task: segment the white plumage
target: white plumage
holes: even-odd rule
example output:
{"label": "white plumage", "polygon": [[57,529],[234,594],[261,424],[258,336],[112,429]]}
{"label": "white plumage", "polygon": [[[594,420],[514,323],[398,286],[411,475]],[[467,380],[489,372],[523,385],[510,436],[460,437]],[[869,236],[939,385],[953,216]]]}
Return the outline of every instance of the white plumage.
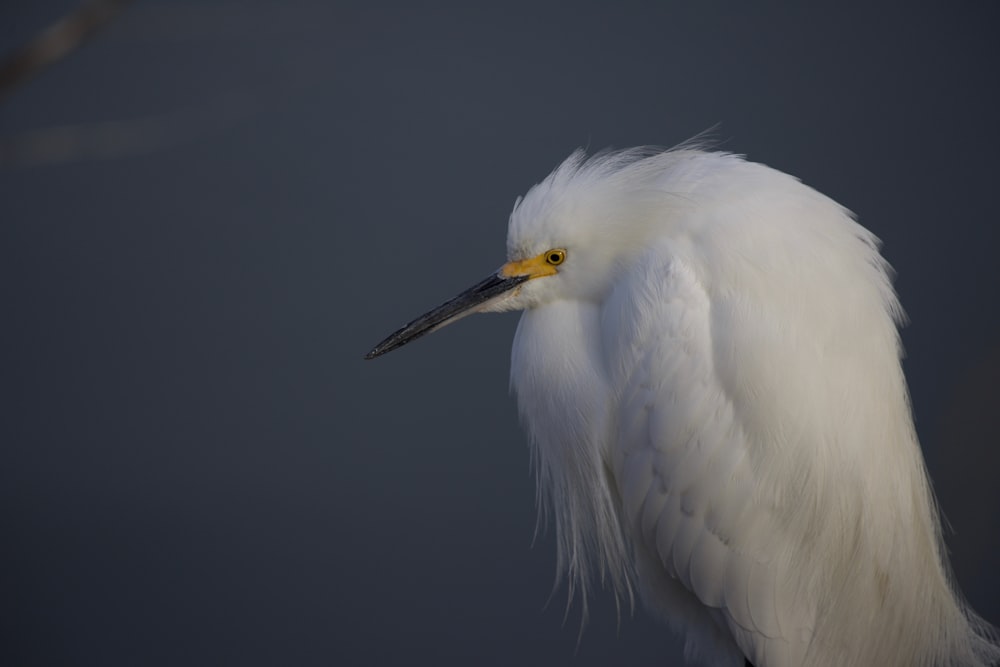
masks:
{"label": "white plumage", "polygon": [[936,510],[910,414],[896,326],[902,316],[877,240],[839,205],[787,175],[732,155],[684,147],[669,151],[633,150],[586,157],[578,151],[516,204],[509,223],[508,262],[496,275],[392,335],[368,356],[377,356],[472,311],[525,309],[513,345],[511,382],[532,444],[541,505],[555,518],[559,570],[585,599],[589,582],[600,576],[625,598],[637,593],[647,607],[685,635],[688,659],[702,664],[765,667],[988,665],[1000,658],[991,630],[965,607],[950,581]]}

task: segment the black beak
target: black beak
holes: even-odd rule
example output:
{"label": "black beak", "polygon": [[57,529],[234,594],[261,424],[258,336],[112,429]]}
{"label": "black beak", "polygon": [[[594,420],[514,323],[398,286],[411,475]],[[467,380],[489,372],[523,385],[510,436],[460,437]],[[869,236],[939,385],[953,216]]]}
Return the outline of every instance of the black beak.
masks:
{"label": "black beak", "polygon": [[528,279],[527,275],[508,277],[495,273],[458,295],[407,324],[376,345],[364,358],[369,360],[387,353],[409,342],[434,331],[478,310],[482,305],[520,285]]}

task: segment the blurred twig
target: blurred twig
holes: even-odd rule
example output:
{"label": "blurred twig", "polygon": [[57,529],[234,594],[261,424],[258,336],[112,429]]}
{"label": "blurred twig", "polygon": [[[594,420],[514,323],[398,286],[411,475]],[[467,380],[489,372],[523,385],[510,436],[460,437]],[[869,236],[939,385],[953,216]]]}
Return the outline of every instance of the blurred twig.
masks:
{"label": "blurred twig", "polygon": [[[232,90],[154,113],[99,122],[70,123],[0,134],[0,170],[44,167],[75,162],[109,160],[145,154],[215,136],[239,124],[284,106],[292,92],[311,88],[313,80],[296,70],[281,78],[280,89]],[[300,45],[305,25],[314,43],[328,44],[328,6],[320,1],[309,4],[287,11],[283,5],[261,4],[180,2],[141,4],[113,24],[118,38],[183,40],[228,37],[258,39],[262,36],[296,37]],[[27,44],[0,61],[0,101],[41,70],[73,52],[120,13],[131,0],[86,0],[80,8],[58,21]]]}
{"label": "blurred twig", "polygon": [[267,110],[268,105],[256,101],[251,97],[233,92],[200,102],[197,106],[176,109],[163,113],[128,119],[40,128],[11,136],[0,136],[0,170],[7,168],[26,168],[62,164],[79,161],[112,159],[143,154],[215,134]]}
{"label": "blurred twig", "polygon": [[8,96],[13,89],[33,77],[45,68],[62,59],[76,49],[98,30],[120,13],[131,0],[91,0],[86,2],[74,12],[62,18],[28,43],[15,51],[0,62],[0,100]]}

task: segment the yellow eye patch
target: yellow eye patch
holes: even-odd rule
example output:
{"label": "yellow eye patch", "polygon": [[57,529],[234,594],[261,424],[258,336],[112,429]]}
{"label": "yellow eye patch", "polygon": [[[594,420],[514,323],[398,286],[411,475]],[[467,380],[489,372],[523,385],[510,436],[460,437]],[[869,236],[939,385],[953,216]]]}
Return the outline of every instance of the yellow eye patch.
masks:
{"label": "yellow eye patch", "polygon": [[534,278],[557,274],[556,267],[564,262],[566,258],[566,251],[562,249],[552,249],[528,259],[505,263],[498,272],[505,277],[526,276]]}

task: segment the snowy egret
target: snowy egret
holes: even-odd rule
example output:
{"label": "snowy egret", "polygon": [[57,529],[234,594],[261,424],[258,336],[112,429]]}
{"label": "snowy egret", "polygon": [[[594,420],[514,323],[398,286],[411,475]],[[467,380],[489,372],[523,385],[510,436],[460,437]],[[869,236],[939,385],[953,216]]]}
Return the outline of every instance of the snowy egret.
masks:
{"label": "snowy egret", "polygon": [[670,150],[637,149],[587,156],[579,150],[516,202],[508,224],[507,262],[481,282],[390,335],[366,356],[372,359],[473,312],[523,310],[512,350],[511,381],[532,446],[541,508],[555,518],[558,570],[586,600],[587,585],[597,575],[629,602],[636,593],[647,607],[685,635],[686,656],[691,663],[763,667],[989,665],[1000,656],[993,630],[964,604],[950,577],[935,504],[910,413],[897,330],[902,314],[877,239],[838,204],[780,171],[691,144]]}

